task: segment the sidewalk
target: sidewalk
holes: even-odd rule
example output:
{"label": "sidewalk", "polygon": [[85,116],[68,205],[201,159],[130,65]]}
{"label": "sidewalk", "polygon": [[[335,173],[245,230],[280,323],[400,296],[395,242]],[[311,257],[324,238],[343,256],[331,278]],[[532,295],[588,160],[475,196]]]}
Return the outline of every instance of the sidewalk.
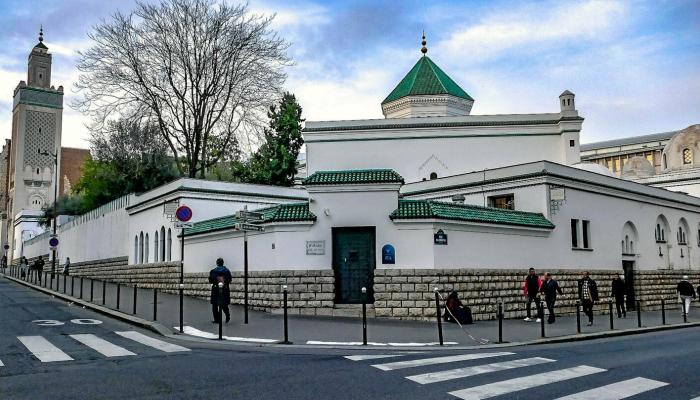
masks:
{"label": "sidewalk", "polygon": [[[326,344],[341,345],[362,344],[362,318],[289,315],[289,340],[295,344]],[[368,342],[376,346],[435,346],[438,341],[437,321],[409,321],[368,318]],[[261,343],[274,343],[283,340],[283,315],[249,310],[249,324],[243,324],[243,306],[231,305],[231,322],[223,325],[223,335],[234,341]],[[117,309],[117,284],[107,283],[104,295],[105,307],[148,320],[154,321],[154,291],[150,289],[137,289],[136,313],[133,315],[134,287],[119,285],[119,305]],[[462,329],[455,324],[442,322],[445,345],[469,346],[498,343],[498,320],[477,322]],[[211,306],[208,301],[185,296],[184,301],[184,320],[185,334],[207,338],[218,338],[218,325],[212,323]],[[541,339],[541,324],[534,322],[526,322],[519,320],[503,320],[503,341],[523,343]],[[156,321],[175,331],[179,330],[179,299],[177,295],[158,292]],[[547,338],[575,336],[577,332],[576,315],[559,317],[554,324],[545,324],[545,334]],[[581,312],[581,334],[610,332],[609,314],[595,315],[594,326],[586,326],[587,317]],[[63,288],[63,276],[59,276],[59,293],[73,294],[76,298],[80,298],[80,277],[67,277],[65,289]],[[638,328],[637,311],[631,311],[624,319],[613,318],[614,331]],[[662,315],[660,311],[641,311],[642,327],[657,327],[662,325]],[[668,301],[666,313],[666,325],[684,323],[677,303]],[[92,303],[103,306],[103,282],[95,280],[92,286]],[[688,322],[700,322],[700,308],[693,304],[689,313]],[[90,301],[91,291],[91,280],[84,278],[82,300]]]}

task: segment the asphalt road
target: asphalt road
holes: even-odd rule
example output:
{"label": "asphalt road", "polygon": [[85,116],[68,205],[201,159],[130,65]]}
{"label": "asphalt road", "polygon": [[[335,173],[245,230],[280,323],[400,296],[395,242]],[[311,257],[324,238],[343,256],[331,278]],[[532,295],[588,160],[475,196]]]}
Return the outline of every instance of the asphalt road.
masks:
{"label": "asphalt road", "polygon": [[[430,351],[408,354],[396,351],[242,346],[211,344],[167,338],[66,303],[0,278],[0,399],[248,399],[449,399],[468,398],[521,399],[554,399],[593,389],[584,399],[615,399],[639,392],[633,399],[694,399],[700,395],[700,330],[696,328],[601,340],[553,345],[462,351]],[[386,354],[386,358],[354,360],[343,356]]]}

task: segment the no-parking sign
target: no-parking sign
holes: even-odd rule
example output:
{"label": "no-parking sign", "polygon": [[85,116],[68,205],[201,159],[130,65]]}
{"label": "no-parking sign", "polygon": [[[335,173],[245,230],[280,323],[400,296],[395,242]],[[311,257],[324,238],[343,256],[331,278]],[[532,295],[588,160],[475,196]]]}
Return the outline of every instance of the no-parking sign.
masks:
{"label": "no-parking sign", "polygon": [[184,205],[178,207],[175,213],[177,219],[181,222],[188,222],[192,217],[192,211],[188,206]]}
{"label": "no-parking sign", "polygon": [[59,244],[59,241],[57,236],[53,234],[49,240],[49,244],[50,250],[56,250]]}

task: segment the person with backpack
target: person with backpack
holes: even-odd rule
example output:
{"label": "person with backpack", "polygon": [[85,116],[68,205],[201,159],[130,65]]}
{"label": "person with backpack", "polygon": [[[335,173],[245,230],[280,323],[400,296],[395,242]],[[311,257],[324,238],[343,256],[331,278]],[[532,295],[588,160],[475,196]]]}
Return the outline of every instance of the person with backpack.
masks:
{"label": "person with backpack", "polygon": [[526,297],[527,301],[526,309],[527,315],[524,321],[528,322],[532,321],[531,314],[531,305],[534,301],[537,309],[537,318],[536,322],[540,322],[543,316],[540,313],[540,304],[539,293],[542,286],[542,282],[541,277],[537,276],[534,268],[529,268],[528,274],[525,279],[523,287],[524,296]]}
{"label": "person with backpack", "polygon": [[578,296],[582,306],[584,314],[589,318],[588,326],[593,326],[593,306],[595,302],[599,300],[598,291],[596,282],[589,277],[588,271],[583,271],[582,277],[578,282]]}
{"label": "person with backpack", "polygon": [[[228,268],[224,266],[224,262],[222,258],[218,258],[216,261],[216,267],[210,271],[209,278],[209,283],[212,284],[210,302],[212,306],[213,319],[213,323],[219,323],[219,306],[226,317],[226,323],[230,322],[230,313],[229,309],[230,299],[230,288],[229,286],[232,280],[232,275]],[[221,295],[219,297],[219,283],[223,283],[223,287]]]}
{"label": "person with backpack", "polygon": [[681,310],[682,314],[688,315],[692,299],[695,299],[696,295],[695,291],[691,283],[688,281],[689,277],[685,274],[680,281],[677,286],[677,291],[679,295],[679,299],[682,304],[682,308]]}
{"label": "person with backpack", "polygon": [[625,281],[621,279],[619,273],[615,273],[611,284],[612,290],[611,294],[615,299],[616,306],[618,318],[626,317],[625,299],[626,287]]}
{"label": "person with backpack", "polygon": [[445,310],[443,318],[445,322],[452,322],[462,324],[472,324],[473,322],[471,311],[469,307],[462,304],[458,297],[457,291],[452,291],[445,302]]}
{"label": "person with backpack", "polygon": [[556,301],[557,294],[564,295],[557,281],[554,280],[549,272],[545,272],[545,280],[541,287],[540,292],[544,294],[545,298],[545,303],[547,307],[549,316],[548,317],[548,323],[551,324],[555,322],[555,314],[554,309]]}

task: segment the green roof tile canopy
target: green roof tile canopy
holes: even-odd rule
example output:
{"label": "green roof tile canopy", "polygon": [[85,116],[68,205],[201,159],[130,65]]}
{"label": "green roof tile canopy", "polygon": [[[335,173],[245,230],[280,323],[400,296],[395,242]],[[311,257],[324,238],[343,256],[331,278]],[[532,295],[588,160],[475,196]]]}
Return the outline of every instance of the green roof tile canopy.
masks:
{"label": "green roof tile canopy", "polygon": [[362,170],[350,170],[328,171],[317,171],[304,180],[304,185],[335,185],[358,184],[393,183],[404,184],[404,178],[392,169],[364,169]]}
{"label": "green roof tile canopy", "polygon": [[442,219],[471,222],[486,223],[519,226],[549,229],[553,229],[554,225],[541,214],[496,208],[422,200],[399,200],[399,207],[390,216],[391,220],[412,219]]}
{"label": "green roof tile canopy", "polygon": [[[282,204],[266,208],[254,210],[263,214],[263,219],[260,223],[287,222],[294,222],[315,221],[316,217],[309,209],[309,202],[303,203],[294,203]],[[189,236],[223,230],[233,229],[235,224],[241,222],[233,215],[229,215],[195,223],[192,228],[185,228],[185,236]]]}
{"label": "green roof tile canopy", "polygon": [[427,56],[423,56],[419,60],[409,72],[381,104],[385,104],[406,96],[417,95],[429,95],[446,94],[472,101],[474,100],[445,73]]}

